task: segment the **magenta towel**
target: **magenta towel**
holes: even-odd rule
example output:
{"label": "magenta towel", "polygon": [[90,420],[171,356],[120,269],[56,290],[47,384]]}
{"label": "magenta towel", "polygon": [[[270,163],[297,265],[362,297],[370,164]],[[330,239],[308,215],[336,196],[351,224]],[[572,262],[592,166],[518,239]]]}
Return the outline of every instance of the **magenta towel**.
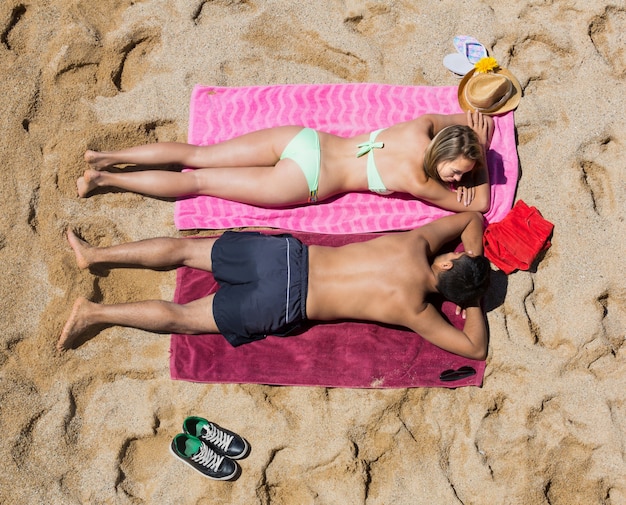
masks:
{"label": "magenta towel", "polygon": [[[270,337],[234,348],[220,335],[205,335],[195,336],[173,334],[171,340],[170,371],[172,379],[209,383],[255,383],[262,384],[362,388],[455,387],[482,385],[485,362],[464,358],[445,351],[424,340],[418,335],[405,329],[360,322],[337,322],[310,326],[299,334],[286,337]],[[217,289],[217,284],[210,273],[185,267],[179,269],[174,302],[184,303],[209,294]],[[369,235],[326,235],[293,233],[307,244],[338,245],[368,239]],[[473,376],[451,382],[444,382],[439,379],[441,373],[447,370],[456,370],[465,366],[473,367],[477,372]],[[454,314],[455,304],[444,302],[443,311],[454,325],[461,328],[464,324],[462,319]]]}
{"label": "magenta towel", "polygon": [[[196,86],[191,94],[188,142],[197,145],[207,145],[263,128],[290,124],[301,125],[344,136],[352,136],[412,119],[424,113],[461,113],[456,97],[457,87],[402,86],[366,83],[351,84],[317,84],[234,87]],[[178,200],[175,205],[175,224],[178,229],[221,229],[256,226],[330,234],[362,233],[379,231],[413,229],[450,213],[404,194],[396,194],[385,197],[366,192],[346,194],[317,204],[281,209],[266,209],[211,197],[199,196]],[[518,160],[515,142],[513,111],[495,118],[495,131],[488,157],[491,182],[492,207],[485,216],[490,223],[501,220],[511,208],[518,179]]]}

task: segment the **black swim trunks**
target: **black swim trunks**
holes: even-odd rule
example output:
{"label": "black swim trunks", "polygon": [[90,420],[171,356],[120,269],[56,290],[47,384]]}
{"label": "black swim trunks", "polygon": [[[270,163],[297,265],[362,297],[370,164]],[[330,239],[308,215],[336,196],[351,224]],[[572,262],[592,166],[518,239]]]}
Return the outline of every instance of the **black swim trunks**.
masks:
{"label": "black swim trunks", "polygon": [[308,283],[308,247],[289,234],[267,235],[255,232],[226,232],[215,242],[212,251],[213,276],[220,285],[213,302],[213,314],[218,328],[231,345],[237,346],[272,335],[283,336],[293,331],[306,319],[306,302]]}

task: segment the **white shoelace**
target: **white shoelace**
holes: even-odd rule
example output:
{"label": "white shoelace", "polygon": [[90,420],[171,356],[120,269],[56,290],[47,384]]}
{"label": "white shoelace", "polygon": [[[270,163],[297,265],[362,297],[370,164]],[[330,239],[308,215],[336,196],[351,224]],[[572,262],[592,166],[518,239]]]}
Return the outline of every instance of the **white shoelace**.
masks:
{"label": "white shoelace", "polygon": [[224,458],[224,457],[218,455],[204,444],[202,444],[198,453],[197,453],[190,457],[194,461],[206,467],[215,472],[218,472],[220,466]]}
{"label": "white shoelace", "polygon": [[233,435],[229,435],[215,427],[213,424],[209,423],[209,424],[203,427],[203,431],[202,438],[213,444],[218,447],[223,451],[227,451],[233,439]]}

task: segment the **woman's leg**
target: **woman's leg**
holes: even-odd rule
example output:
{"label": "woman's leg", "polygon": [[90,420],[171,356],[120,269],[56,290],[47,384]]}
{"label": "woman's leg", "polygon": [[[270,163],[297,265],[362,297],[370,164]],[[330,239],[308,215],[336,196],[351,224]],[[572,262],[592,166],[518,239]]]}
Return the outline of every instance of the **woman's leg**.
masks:
{"label": "woman's leg", "polygon": [[77,264],[82,270],[98,264],[112,264],[132,266],[140,266],[148,268],[159,268],[179,266],[183,265],[208,271],[212,271],[211,254],[213,246],[217,238],[155,238],[107,247],[94,247],[78,237],[73,231],[68,230],[67,239],[75,254]]}
{"label": "woman's leg", "polygon": [[305,176],[299,166],[292,159],[284,159],[277,162],[275,166],[228,167],[218,168],[198,169],[185,172],[174,172],[155,170],[116,173],[103,171],[87,170],[83,176],[77,180],[78,195],[85,198],[90,192],[99,187],[113,187],[150,196],[172,198],[193,195],[207,195],[260,206],[270,207],[306,203],[309,192]]}
{"label": "woman's leg", "polygon": [[85,155],[99,154],[101,160],[92,159],[92,166],[99,168],[119,163],[151,163],[172,162],[193,167],[207,167],[181,173],[157,170],[114,173],[93,169],[87,170],[77,181],[78,196],[87,197],[90,192],[99,187],[113,187],[150,196],[173,198],[192,195],[208,195],[261,206],[281,206],[306,202],[309,193],[304,175],[296,163],[289,159],[280,160],[280,156],[287,145],[302,128],[298,126],[285,126],[255,132],[211,146],[199,147],[182,144],[152,144],[110,153],[95,153],[91,151]]}
{"label": "woman's leg", "polygon": [[109,305],[93,303],[84,298],[77,299],[57,343],[57,349],[61,351],[71,348],[76,341],[89,330],[99,325],[113,325],[129,327],[160,333],[175,333],[192,334],[219,333],[213,314],[212,308],[214,295],[209,296],[183,305],[157,300],[120,304]]}
{"label": "woman's leg", "polygon": [[175,142],[147,144],[117,151],[99,152],[90,150],[85,153],[85,161],[89,163],[94,170],[100,170],[116,165],[128,164],[133,165],[177,165],[195,168],[258,166],[272,166],[277,162],[286,145],[303,127],[297,126],[285,126],[260,130],[209,146],[198,146]]}

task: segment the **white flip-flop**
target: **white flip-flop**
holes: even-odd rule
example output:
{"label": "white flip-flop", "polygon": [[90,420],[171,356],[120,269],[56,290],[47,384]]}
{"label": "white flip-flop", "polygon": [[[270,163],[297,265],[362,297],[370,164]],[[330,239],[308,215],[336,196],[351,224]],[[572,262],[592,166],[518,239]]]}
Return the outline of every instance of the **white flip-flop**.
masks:
{"label": "white flip-flop", "polygon": [[461,54],[457,53],[453,53],[445,56],[443,60],[443,65],[459,77],[463,77],[470,71],[474,68],[467,58]]}

